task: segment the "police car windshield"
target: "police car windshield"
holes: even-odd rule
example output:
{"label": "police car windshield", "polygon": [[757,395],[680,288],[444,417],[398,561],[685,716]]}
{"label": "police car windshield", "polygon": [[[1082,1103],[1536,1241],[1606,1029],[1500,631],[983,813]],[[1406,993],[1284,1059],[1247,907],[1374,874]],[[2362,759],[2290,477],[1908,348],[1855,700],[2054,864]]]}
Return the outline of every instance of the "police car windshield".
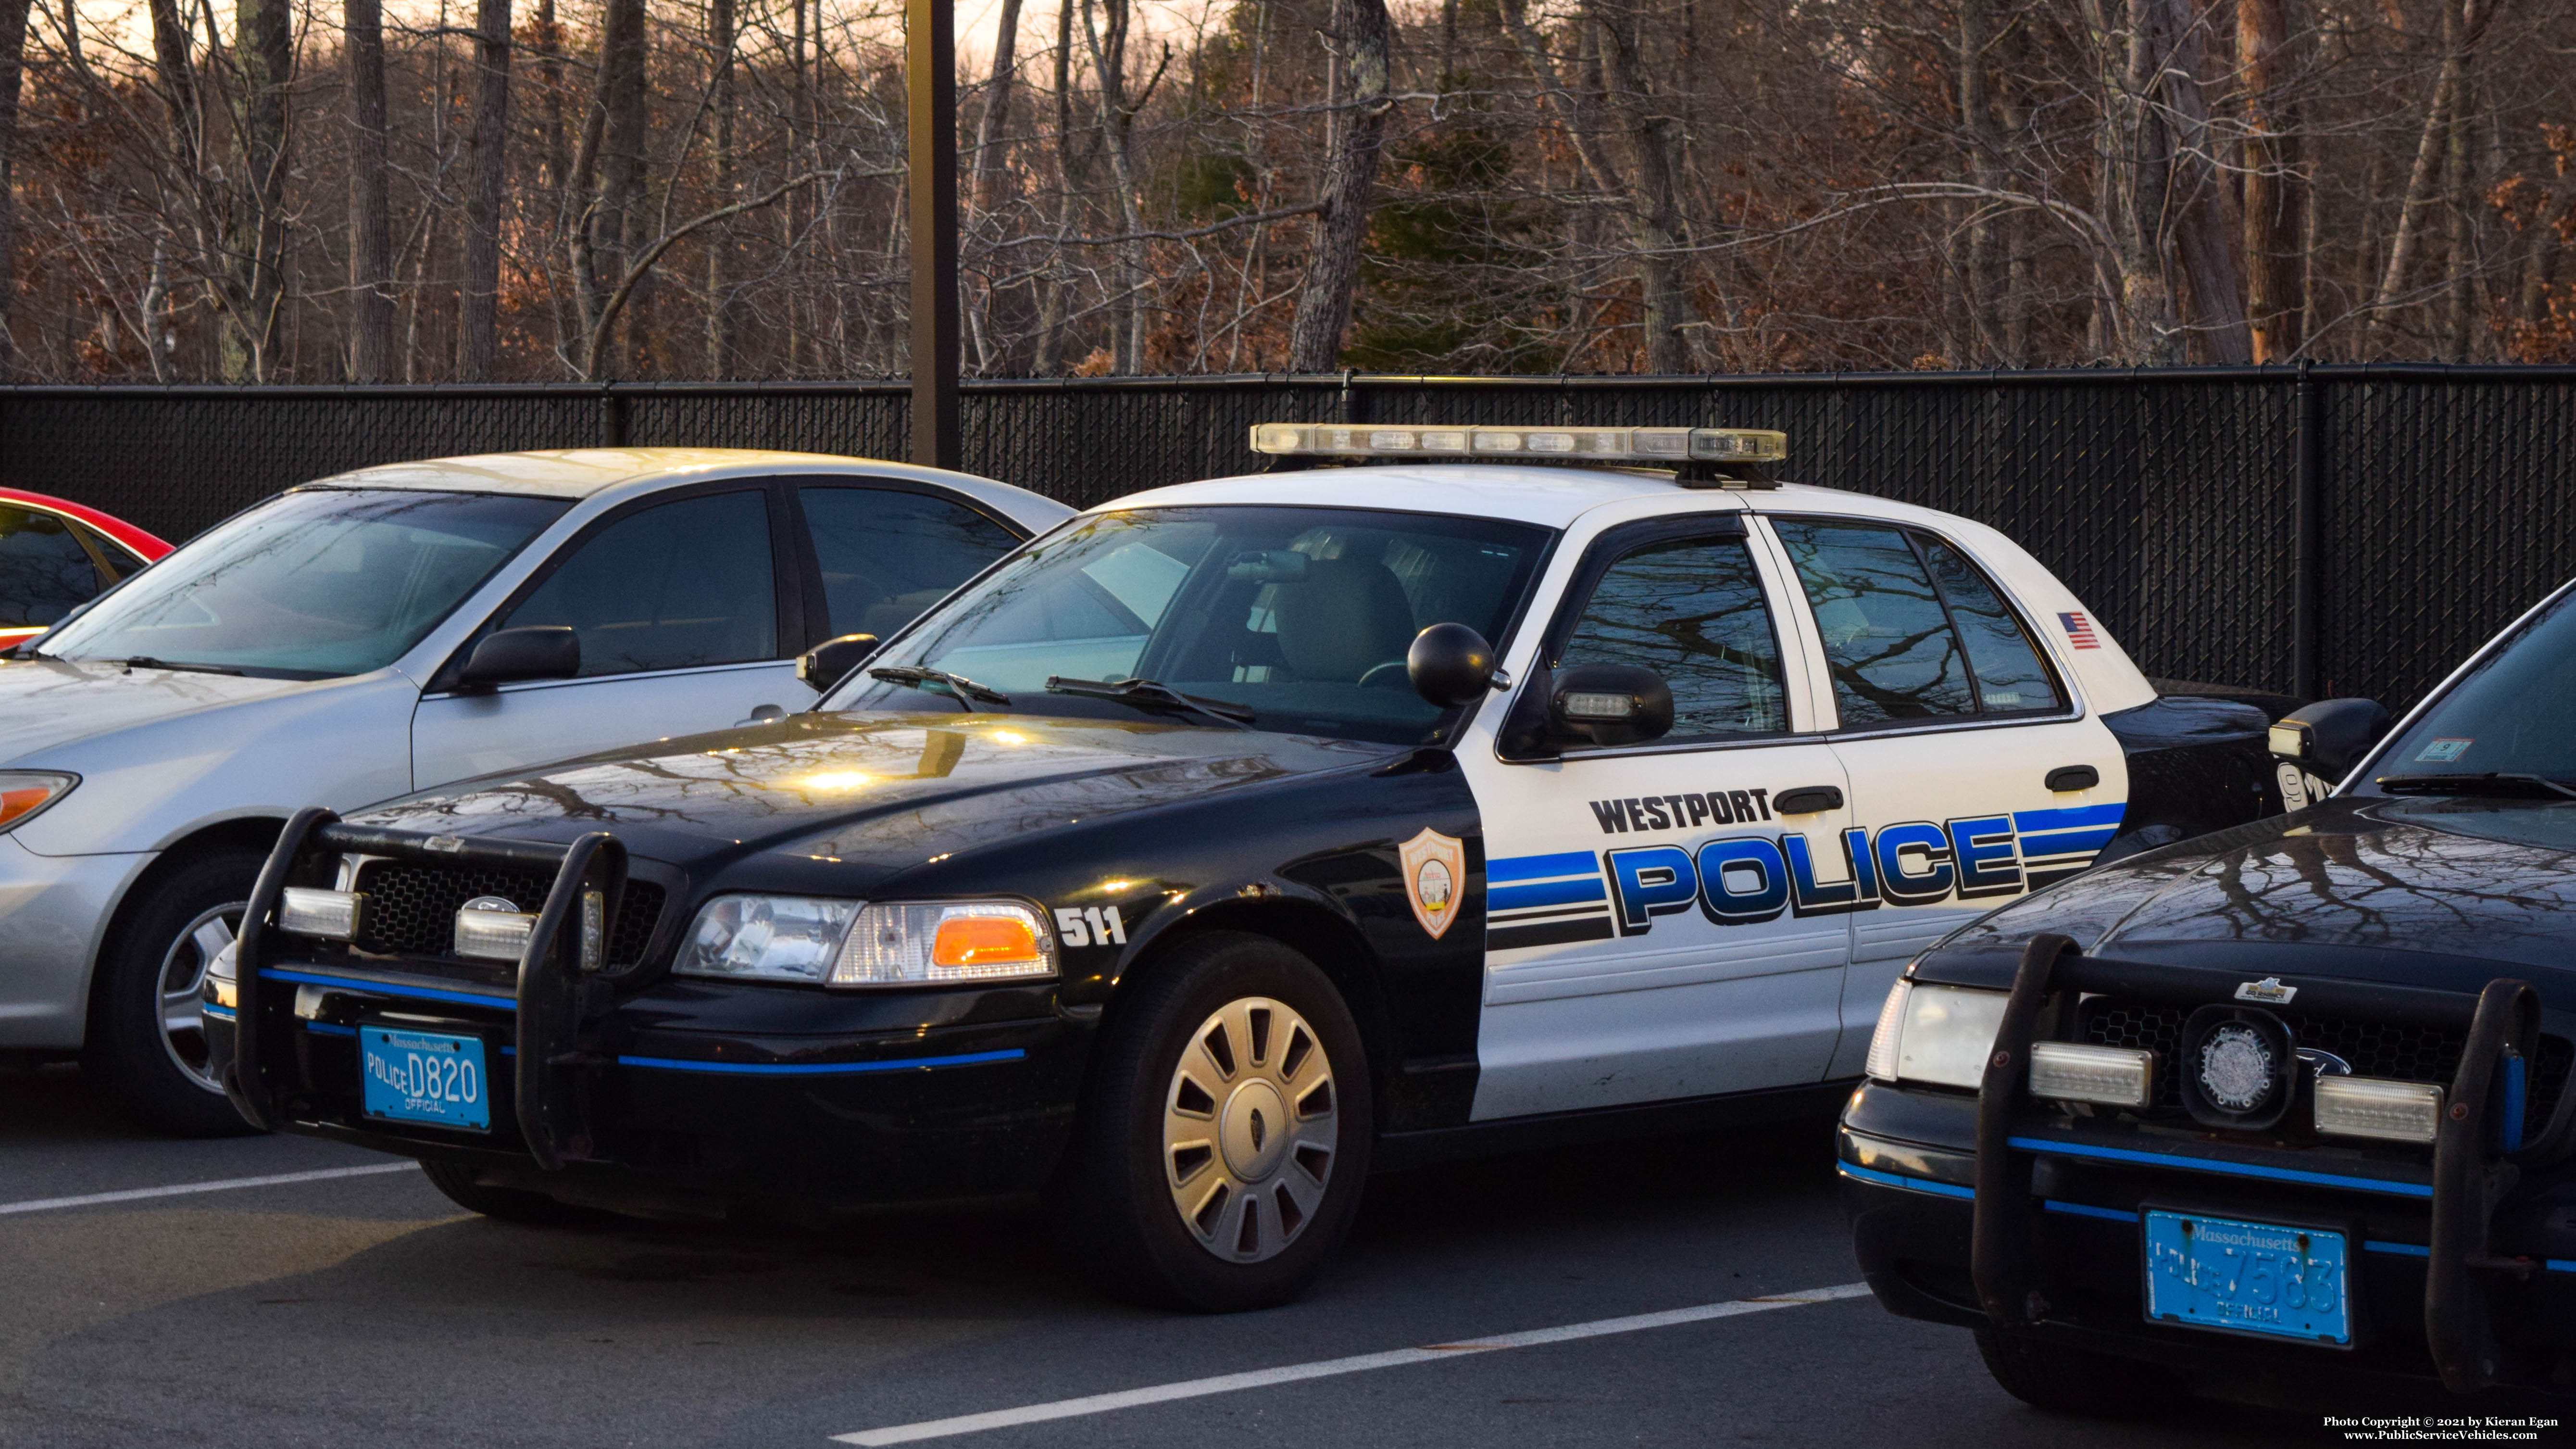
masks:
{"label": "police car windshield", "polygon": [[[2446,692],[2370,766],[2370,779],[2403,779],[2403,793],[2428,794],[2432,777],[2455,775],[2481,777],[2481,781],[2555,782],[2576,787],[2576,593],[2544,612]],[[2482,782],[2465,782],[2457,793],[2497,793]],[[2369,793],[2391,793],[2366,784],[2360,788]],[[2528,792],[2535,795],[2554,794],[2541,786]]]}
{"label": "police car windshield", "polygon": [[[932,670],[962,676],[1009,697],[1005,712],[1217,724],[1215,720],[1047,687],[1049,678],[1104,682],[1139,679],[1249,713],[1257,729],[1394,743],[1422,742],[1444,712],[1414,693],[1403,663],[1412,637],[1430,623],[1461,621],[1498,642],[1551,535],[1542,528],[1469,518],[1337,508],[1218,506],[1124,511],[1084,519],[1029,546],[899,638],[873,665],[880,671]],[[838,692],[828,708],[951,711],[961,707],[949,692],[869,675]]]}
{"label": "police car windshield", "polygon": [[367,672],[391,664],[569,506],[560,500],[404,490],[307,489],[285,494],[194,539],[48,636],[38,646],[43,656],[100,661],[143,660],[158,666],[220,670],[267,677],[324,678]]}

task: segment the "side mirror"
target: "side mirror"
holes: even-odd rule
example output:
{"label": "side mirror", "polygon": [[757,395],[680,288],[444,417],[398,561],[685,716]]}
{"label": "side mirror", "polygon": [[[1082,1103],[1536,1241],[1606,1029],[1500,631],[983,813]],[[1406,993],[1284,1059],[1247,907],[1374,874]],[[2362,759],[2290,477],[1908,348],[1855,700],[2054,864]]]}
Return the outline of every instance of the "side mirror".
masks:
{"label": "side mirror", "polygon": [[825,641],[800,656],[797,662],[797,678],[821,695],[827,694],[880,647],[879,636],[867,633],[853,633]]}
{"label": "side mirror", "polygon": [[2387,731],[2391,722],[2389,712],[2374,700],[2344,697],[2306,705],[2269,727],[2269,745],[2274,756],[2330,783],[2345,776]]}
{"label": "side mirror", "polygon": [[482,690],[506,683],[529,680],[571,678],[580,673],[581,657],[578,633],[569,626],[527,626],[500,630],[483,638],[476,646],[457,677],[456,687],[462,690]]}
{"label": "side mirror", "polygon": [[1497,665],[1491,645],[1476,631],[1461,623],[1443,622],[1423,628],[1409,647],[1406,659],[1407,674],[1418,695],[1442,709],[1473,703],[1493,688]]}
{"label": "side mirror", "polygon": [[1653,671],[1637,666],[1609,664],[1582,664],[1558,670],[1552,678],[1548,705],[1549,733],[1563,740],[1609,746],[1645,743],[1666,735],[1674,724],[1674,707],[1670,687]]}

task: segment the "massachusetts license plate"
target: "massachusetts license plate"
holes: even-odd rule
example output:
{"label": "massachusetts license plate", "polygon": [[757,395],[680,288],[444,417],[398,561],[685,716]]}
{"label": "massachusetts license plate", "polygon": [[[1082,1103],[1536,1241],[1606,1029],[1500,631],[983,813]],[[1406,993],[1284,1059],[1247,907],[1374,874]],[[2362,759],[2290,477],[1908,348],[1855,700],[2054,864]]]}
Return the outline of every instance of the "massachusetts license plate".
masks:
{"label": "massachusetts license plate", "polygon": [[2144,1213],[2148,1317],[2155,1321],[2240,1331],[2340,1346],[2351,1344],[2346,1236],[2340,1233],[2154,1210]]}
{"label": "massachusetts license plate", "polygon": [[489,1087],[483,1042],[476,1037],[362,1026],[359,1031],[364,1114],[375,1119],[486,1131],[490,1130]]}

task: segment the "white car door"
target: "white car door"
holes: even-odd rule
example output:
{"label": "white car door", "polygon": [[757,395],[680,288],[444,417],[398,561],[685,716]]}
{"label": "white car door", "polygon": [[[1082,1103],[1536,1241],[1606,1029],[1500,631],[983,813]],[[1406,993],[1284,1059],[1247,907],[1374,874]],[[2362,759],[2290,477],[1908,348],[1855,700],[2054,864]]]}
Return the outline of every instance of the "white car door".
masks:
{"label": "white car door", "polygon": [[581,644],[581,673],[572,679],[531,681],[479,692],[440,691],[435,680],[415,713],[412,734],[415,789],[666,737],[723,729],[764,710],[803,710],[814,694],[796,679],[793,653],[804,632],[793,550],[783,546],[785,506],[769,483],[749,480],[652,500],[619,512],[576,537],[497,614],[490,629],[557,624],[575,629]]}
{"label": "white car door", "polygon": [[1653,668],[1673,689],[1676,724],[1664,739],[1633,748],[1567,749],[1555,760],[1507,761],[1488,748],[1459,751],[1481,810],[1487,856],[1487,967],[1478,1046],[1477,1120],[1817,1082],[1834,1050],[1853,884],[1842,854],[1849,817],[1840,760],[1811,728],[1804,656],[1785,646],[1777,620],[1791,600],[1750,549],[1740,516],[1712,513],[1611,529],[1585,554],[1540,651],[1548,666],[1614,662]]}
{"label": "white car door", "polygon": [[2085,712],[2020,611],[1957,543],[1918,528],[1860,519],[1777,517],[1763,520],[1802,591],[1837,717],[1832,746],[1851,782],[1852,804],[1868,847],[1856,853],[1872,900],[1854,916],[1853,962],[1842,998],[1843,1034],[1833,1064],[1834,1075],[1859,1075],[1880,1005],[1906,962],[1949,931],[2012,898],[2082,870],[2118,830],[2128,790],[2123,751],[2106,726]]}

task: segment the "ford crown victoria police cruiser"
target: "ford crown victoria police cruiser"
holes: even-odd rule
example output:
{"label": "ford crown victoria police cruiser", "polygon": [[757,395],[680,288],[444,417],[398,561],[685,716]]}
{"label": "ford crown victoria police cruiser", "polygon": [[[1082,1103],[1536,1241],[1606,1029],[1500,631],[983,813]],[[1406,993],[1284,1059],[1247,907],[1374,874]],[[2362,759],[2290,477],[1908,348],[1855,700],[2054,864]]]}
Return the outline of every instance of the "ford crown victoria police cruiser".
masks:
{"label": "ford crown victoria police cruiser", "polygon": [[[2074,596],[2005,537],[1959,517],[1760,476],[1780,435],[1709,430],[1362,430],[1265,425],[1255,444],[1281,458],[1463,452],[1477,462],[1293,470],[1155,490],[1091,511],[1026,546],[885,643],[812,711],[754,728],[618,752],[287,830],[210,1011],[239,1018],[229,1085],[256,1121],[415,1155],[458,1202],[503,1215],[571,1201],[666,1210],[780,1197],[816,1207],[1046,1189],[1085,1263],[1122,1291],[1212,1309],[1272,1303],[1296,1291],[1342,1235],[1368,1168],[1521,1141],[1816,1108],[1846,1092],[1899,963],[1962,921],[2093,862],[2272,809],[2259,711],[2158,696]],[[1511,465],[1525,457],[1595,461],[1589,470]]]}
{"label": "ford crown victoria police cruiser", "polygon": [[368,468],[291,490],[223,522],[18,649],[0,668],[0,1055],[82,1056],[144,1123],[179,1134],[246,1130],[211,1074],[198,1006],[206,964],[230,941],[257,870],[287,816],[309,803],[343,809],[434,784],[653,737],[693,733],[812,703],[793,662],[813,642],[859,628],[891,630],[1069,508],[991,480],[866,460],[740,450],[604,449],[443,459]]}
{"label": "ford crown victoria police cruiser", "polygon": [[2332,790],[2289,814],[2136,856],[1998,912],[1925,953],[1887,999],[1863,1087],[1847,1104],[1839,1149],[1861,1262],[1879,1299],[1898,1314],[1973,1328],[1994,1377],[2014,1395],[2057,1410],[2130,1413],[2196,1387],[2234,1393],[2322,1383],[2341,1393],[2436,1377],[2452,1391],[2576,1389],[2576,898],[2568,868],[2576,825],[2576,600],[2563,588],[2436,690],[2384,743],[2385,711],[2365,700],[2328,701],[2294,712],[2275,733],[2283,785],[2296,797]]}

